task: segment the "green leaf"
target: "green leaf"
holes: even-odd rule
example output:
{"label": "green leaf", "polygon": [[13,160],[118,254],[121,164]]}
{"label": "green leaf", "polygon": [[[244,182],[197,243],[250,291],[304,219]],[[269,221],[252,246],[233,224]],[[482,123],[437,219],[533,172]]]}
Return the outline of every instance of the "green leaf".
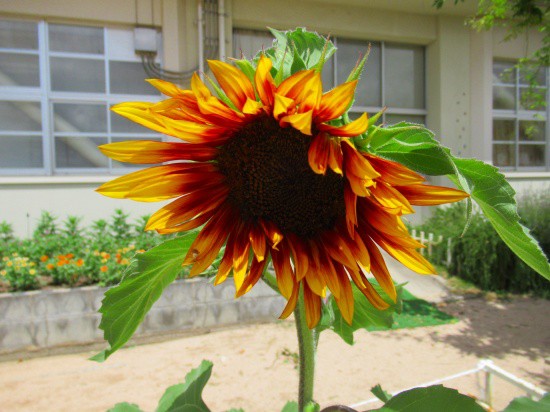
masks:
{"label": "green leaf", "polygon": [[371,327],[376,327],[380,329],[390,329],[393,323],[393,315],[395,312],[400,313],[402,305],[402,285],[396,286],[398,298],[395,304],[385,293],[379,285],[371,282],[380,295],[391,306],[387,309],[382,311],[374,308],[368,300],[358,288],[353,283],[352,285],[354,300],[354,316],[351,326],[345,321],[332,294],[328,299],[327,304],[323,305],[322,316],[317,329],[319,333],[325,330],[330,329],[340,336],[344,341],[350,345],[354,343],[353,333],[360,329],[365,329]]}
{"label": "green leaf", "polygon": [[239,60],[233,60],[233,61],[238,68],[246,75],[251,82],[253,85],[254,83],[255,73],[256,69],[252,63],[249,60],[245,59],[241,59]]}
{"label": "green leaf", "polygon": [[550,411],[550,393],[548,393],[538,401],[534,401],[528,397],[519,397],[514,399],[502,412],[531,412]]}
{"label": "green leaf", "polygon": [[107,411],[108,412],[143,412],[136,404],[132,404],[125,402],[116,404],[113,408],[112,408]]}
{"label": "green leaf", "polygon": [[201,364],[186,375],[184,383],[175,385],[168,388],[160,400],[156,412],[210,412],[210,409],[207,407],[202,398],[202,392],[211,375],[213,364],[209,361],[203,360]]}
{"label": "green leaf", "polygon": [[166,287],[173,282],[179,272],[186,253],[197,235],[198,231],[189,231],[185,235],[168,241],[144,253],[136,255],[136,259],[128,267],[120,284],[110,289],[106,293],[99,311],[103,315],[99,326],[104,332],[104,338],[110,343],[110,348],[94,356],[92,360],[102,362],[129,340],[154,303],[159,298]]}
{"label": "green leaf", "polygon": [[375,410],[381,412],[413,412],[444,411],[477,412],[483,412],[484,410],[481,406],[476,403],[474,399],[460,393],[456,390],[447,388],[441,385],[435,385],[424,388],[415,388],[401,393],[392,397],[383,407]]}
{"label": "green leaf", "polygon": [[383,402],[388,402],[391,398],[392,397],[389,393],[382,389],[381,385],[379,384],[371,388],[371,392],[379,399]]}
{"label": "green leaf", "polygon": [[499,235],[516,255],[545,278],[550,279],[550,266],[543,252],[535,239],[530,235],[529,230],[520,224],[514,191],[497,168],[475,159],[462,159],[452,156],[448,148],[441,146],[430,131],[417,125],[402,123],[388,128],[373,128],[367,137],[368,143],[361,141],[357,145],[364,150],[369,150],[382,157],[396,161],[418,172],[429,175],[448,175],[453,182],[470,194],[472,199],[478,204]]}
{"label": "green leaf", "polygon": [[515,192],[496,167],[484,163],[475,159],[468,159],[452,158],[457,167],[467,180],[473,189],[470,194],[474,200],[480,207],[485,215],[501,238],[516,255],[539,274],[550,280],[550,266],[544,253],[537,242],[531,235],[528,229],[520,223],[520,218],[517,212],[517,207],[515,199]]}
{"label": "green leaf", "polygon": [[299,406],[297,402],[293,401],[290,401],[286,403],[281,412],[298,412],[298,408]]}

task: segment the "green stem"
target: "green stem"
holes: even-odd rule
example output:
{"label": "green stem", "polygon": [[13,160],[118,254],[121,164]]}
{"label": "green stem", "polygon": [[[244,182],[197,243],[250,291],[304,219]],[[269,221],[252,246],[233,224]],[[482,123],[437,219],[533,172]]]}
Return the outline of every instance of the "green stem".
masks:
{"label": "green stem", "polygon": [[315,343],[314,330],[309,329],[306,319],[305,307],[303,293],[301,288],[297,304],[294,312],[299,348],[299,397],[298,402],[299,406],[298,411],[303,412],[308,404],[313,401],[315,350]]}

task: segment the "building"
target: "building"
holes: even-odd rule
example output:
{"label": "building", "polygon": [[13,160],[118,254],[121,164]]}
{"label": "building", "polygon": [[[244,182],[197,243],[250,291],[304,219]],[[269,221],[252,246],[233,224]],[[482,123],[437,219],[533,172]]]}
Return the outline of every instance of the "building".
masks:
{"label": "building", "polygon": [[[118,101],[153,100],[162,98],[143,80],[163,69],[164,74],[185,82],[191,72],[204,67],[203,59],[244,55],[272,43],[266,27],[285,29],[299,26],[330,35],[340,49],[324,76],[324,84],[331,86],[344,80],[359,56],[371,43],[371,52],[354,110],[372,113],[387,105],[386,123],[407,120],[427,124],[456,155],[476,157],[501,167],[515,188],[520,191],[531,188],[546,190],[550,187],[550,140],[548,108],[528,111],[521,98],[526,89],[522,75],[505,69],[542,43],[538,33],[503,43],[503,30],[476,33],[464,24],[465,18],[476,11],[477,0],[454,6],[451,2],[440,11],[432,7],[433,0],[202,0],[92,0],[0,0],[0,219],[12,223],[18,235],[29,234],[42,210],[47,210],[62,218],[68,215],[84,216],[86,221],[105,217],[120,207],[136,216],[154,212],[158,206],[105,198],[94,192],[95,187],[130,168],[100,155],[97,144],[137,138],[158,139],[162,137],[111,114],[107,108]],[[540,72],[541,84],[548,85],[548,67]],[[153,53],[136,54],[136,50],[157,50]]]}

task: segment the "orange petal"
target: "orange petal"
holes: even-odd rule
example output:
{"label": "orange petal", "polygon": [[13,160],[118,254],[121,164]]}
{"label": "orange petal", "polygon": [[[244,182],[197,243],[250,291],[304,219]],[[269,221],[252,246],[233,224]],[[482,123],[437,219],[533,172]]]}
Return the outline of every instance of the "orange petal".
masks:
{"label": "orange petal", "polygon": [[396,302],[397,296],[395,286],[382,255],[375,244],[368,236],[364,236],[363,239],[369,251],[371,258],[371,271],[374,276],[382,288],[394,302]]}
{"label": "orange petal", "polygon": [[296,280],[299,281],[304,278],[308,270],[309,266],[309,261],[307,248],[303,242],[294,235],[288,235],[287,237],[290,248],[292,252],[293,259],[296,276]]}
{"label": "orange petal", "polygon": [[344,157],[344,161],[346,173],[350,173],[364,180],[371,179],[369,180],[375,179],[380,177],[380,174],[376,171],[368,160],[360,154],[352,144],[346,140],[343,140],[341,146]]}
{"label": "orange petal", "polygon": [[304,70],[295,73],[287,78],[281,83],[277,89],[276,93],[281,96],[283,96],[294,100],[301,94],[305,84],[312,78],[315,76],[315,72],[312,70]]}
{"label": "orange petal", "polygon": [[184,95],[186,91],[181,89],[175,84],[164,80],[158,79],[145,79],[149,83],[163,94],[167,96],[174,97],[178,97]]}
{"label": "orange petal", "polygon": [[260,224],[263,229],[265,234],[270,241],[272,249],[277,249],[277,245],[283,240],[283,236],[279,229],[278,229],[276,225],[271,222],[267,221],[260,220]]}
{"label": "orange petal", "polygon": [[235,286],[236,291],[239,291],[244,281],[245,275],[248,269],[250,244],[248,240],[248,228],[242,226],[235,241],[233,252],[233,274]]}
{"label": "orange petal", "polygon": [[259,262],[254,258],[251,265],[250,271],[247,275],[242,285],[236,294],[237,298],[249,292],[252,287],[258,282],[262,275],[267,262],[266,260]]}
{"label": "orange petal", "polygon": [[336,173],[343,175],[343,154],[339,143],[333,139],[329,139],[330,146],[329,157],[328,163],[331,169]]}
{"label": "orange petal", "polygon": [[235,105],[241,111],[248,98],[254,100],[255,100],[255,93],[252,84],[247,76],[241,71],[235,67],[225,62],[214,60],[208,60],[208,64],[218,82],[228,97]]}
{"label": "orange petal", "polygon": [[200,78],[197,73],[194,73],[191,80],[191,89],[192,91],[195,95],[197,99],[201,99],[206,100],[213,96],[212,95],[210,91]]}
{"label": "orange petal", "polygon": [[218,149],[208,146],[197,144],[188,144],[172,142],[162,142],[146,140],[133,140],[102,145],[98,147],[105,155],[115,160],[123,162],[139,164],[152,164],[165,162],[175,160],[191,160],[201,162],[209,161],[217,158]]}
{"label": "orange petal", "polygon": [[186,231],[194,229],[199,227],[206,223],[216,212],[216,210],[210,210],[212,211],[203,212],[199,215],[181,224],[168,228],[161,228],[155,230],[160,234],[168,234]]}
{"label": "orange petal", "polygon": [[282,127],[284,127],[290,124],[294,128],[302,133],[307,135],[311,135],[312,115],[313,112],[311,110],[306,112],[293,114],[282,117],[279,121]]}
{"label": "orange petal", "polygon": [[335,264],[335,272],[337,277],[340,284],[340,288],[341,292],[339,297],[335,299],[342,316],[347,323],[351,325],[352,324],[354,309],[354,299],[353,292],[350,281],[346,272],[342,266]]}
{"label": "orange petal", "polygon": [[330,144],[329,139],[322,133],[318,133],[313,139],[308,150],[308,161],[311,168],[315,173],[320,174],[325,174],[330,154]]}
{"label": "orange petal", "polygon": [[334,136],[347,137],[354,137],[359,135],[365,133],[368,127],[368,123],[367,114],[365,113],[355,120],[350,123],[343,126],[333,126],[322,123],[319,123],[318,126],[319,130],[324,131]]}
{"label": "orange petal", "polygon": [[335,271],[335,265],[328,255],[327,251],[321,246],[319,256],[319,263],[320,275],[324,277],[324,282],[327,286],[331,292],[336,298],[340,298],[341,294],[341,284]]}
{"label": "orange petal", "polygon": [[229,275],[233,267],[233,248],[235,236],[235,232],[231,232],[226,245],[224,254],[219,266],[214,283],[214,285],[218,285],[225,281]]}
{"label": "orange petal", "polygon": [[399,191],[388,185],[383,182],[379,182],[377,185],[370,188],[371,193],[376,200],[384,207],[388,209],[388,211],[397,210],[399,214],[409,214],[414,213],[414,210],[409,202],[406,197],[402,195]]}
{"label": "orange petal", "polygon": [[273,107],[274,101],[274,93],[276,88],[273,77],[271,75],[270,71],[272,67],[272,63],[269,58],[262,54],[259,59],[256,71],[254,80],[255,80],[256,89],[261,100],[264,105],[265,106],[270,108]]}
{"label": "orange petal", "polygon": [[332,90],[322,95],[319,107],[315,114],[316,121],[321,122],[325,122],[342,116],[349,107],[354,99],[355,89],[357,84],[357,80],[345,83],[338,86]]}
{"label": "orange petal", "polygon": [[363,154],[380,174],[382,180],[393,186],[409,185],[414,184],[419,184],[425,181],[425,178],[419,174],[398,163],[375,156],[367,154]]}
{"label": "orange petal", "polygon": [[218,254],[221,247],[225,241],[228,235],[227,231],[228,223],[233,217],[228,208],[223,209],[206,224],[189,249],[184,261],[184,265],[193,264],[189,276],[192,277],[201,273],[210,266]]}
{"label": "orange petal", "polygon": [[383,249],[393,257],[407,267],[416,272],[422,274],[435,274],[436,272],[433,266],[419,253],[415,250],[402,247],[389,241],[385,238],[377,233],[373,231],[369,233],[370,237]]}
{"label": "orange petal", "polygon": [[291,314],[292,314],[296,306],[296,305],[299,295],[300,284],[296,282],[293,287],[292,293],[284,309],[279,318],[281,319],[285,319]]}
{"label": "orange petal", "polygon": [[266,255],[266,239],[264,233],[262,229],[259,225],[252,225],[249,235],[249,240],[257,260],[260,262],[264,260]]}
{"label": "orange petal", "polygon": [[280,118],[284,116],[292,110],[295,106],[294,100],[281,95],[275,93],[274,98],[273,115],[275,119],[279,120]]}
{"label": "orange petal", "polygon": [[290,256],[288,251],[288,247],[285,242],[280,244],[280,250],[272,250],[271,254],[276,275],[277,282],[280,292],[286,299],[290,299],[295,282],[295,276],[294,271],[290,263]]}
{"label": "orange petal", "polygon": [[357,196],[352,189],[348,181],[345,185],[344,190],[344,199],[346,207],[346,223],[349,235],[353,237],[355,233],[355,228],[357,225]]}
{"label": "orange petal", "polygon": [[411,204],[420,206],[435,205],[456,202],[468,197],[470,196],[464,191],[451,188],[438,186],[424,185],[411,185],[409,186],[401,186],[396,188]]}
{"label": "orange petal", "polygon": [[312,329],[316,326],[320,319],[321,315],[321,297],[312,292],[306,282],[302,282],[304,289],[304,298],[306,317],[306,322],[309,328]]}
{"label": "orange petal", "polygon": [[219,189],[215,191],[208,188],[206,190],[196,191],[186,196],[180,198],[172,202],[160,209],[151,216],[148,221],[145,230],[155,230],[164,229],[180,225],[192,219],[219,207],[227,197],[227,189]]}

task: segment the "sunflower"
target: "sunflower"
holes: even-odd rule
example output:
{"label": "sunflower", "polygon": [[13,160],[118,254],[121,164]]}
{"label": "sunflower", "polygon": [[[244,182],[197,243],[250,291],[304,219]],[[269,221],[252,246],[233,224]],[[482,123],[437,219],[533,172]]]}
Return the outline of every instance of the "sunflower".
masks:
{"label": "sunflower", "polygon": [[323,94],[320,72],[302,69],[277,84],[271,74],[272,60],[262,54],[252,77],[225,61],[209,61],[209,66],[218,83],[219,98],[213,95],[196,73],[192,78],[190,90],[184,90],[164,80],[147,80],[169,99],[156,103],[133,102],[116,105],[112,111],[153,130],[177,138],[183,142],[131,141],[100,146],[102,153],[118,161],[142,164],[163,164],[129,174],[102,185],[97,191],[107,196],[148,202],[176,199],[152,215],[145,228],[162,234],[186,231],[203,226],[184,259],[184,265],[191,265],[190,276],[198,275],[211,265],[225,246],[214,284],[224,282],[232,273],[237,297],[248,292],[261,277],[271,258],[279,290],[288,301],[280,317],[285,318],[293,311],[302,287],[308,326],[313,329],[320,319],[322,302],[328,288],[335,299],[345,320],[351,324],[354,305],[351,281],[375,307],[382,310],[388,306],[367,279],[370,272],[390,298],[396,300],[396,291],[379,247],[409,268],[421,274],[435,274],[434,268],[416,249],[424,247],[411,237],[401,219],[402,215],[413,213],[413,205],[434,205],[461,200],[467,196],[463,191],[424,184],[425,178],[400,164],[357,150],[352,138],[364,133],[369,126],[366,113],[350,123],[338,126],[328,123],[343,116],[353,101],[357,81],[349,81]]}

